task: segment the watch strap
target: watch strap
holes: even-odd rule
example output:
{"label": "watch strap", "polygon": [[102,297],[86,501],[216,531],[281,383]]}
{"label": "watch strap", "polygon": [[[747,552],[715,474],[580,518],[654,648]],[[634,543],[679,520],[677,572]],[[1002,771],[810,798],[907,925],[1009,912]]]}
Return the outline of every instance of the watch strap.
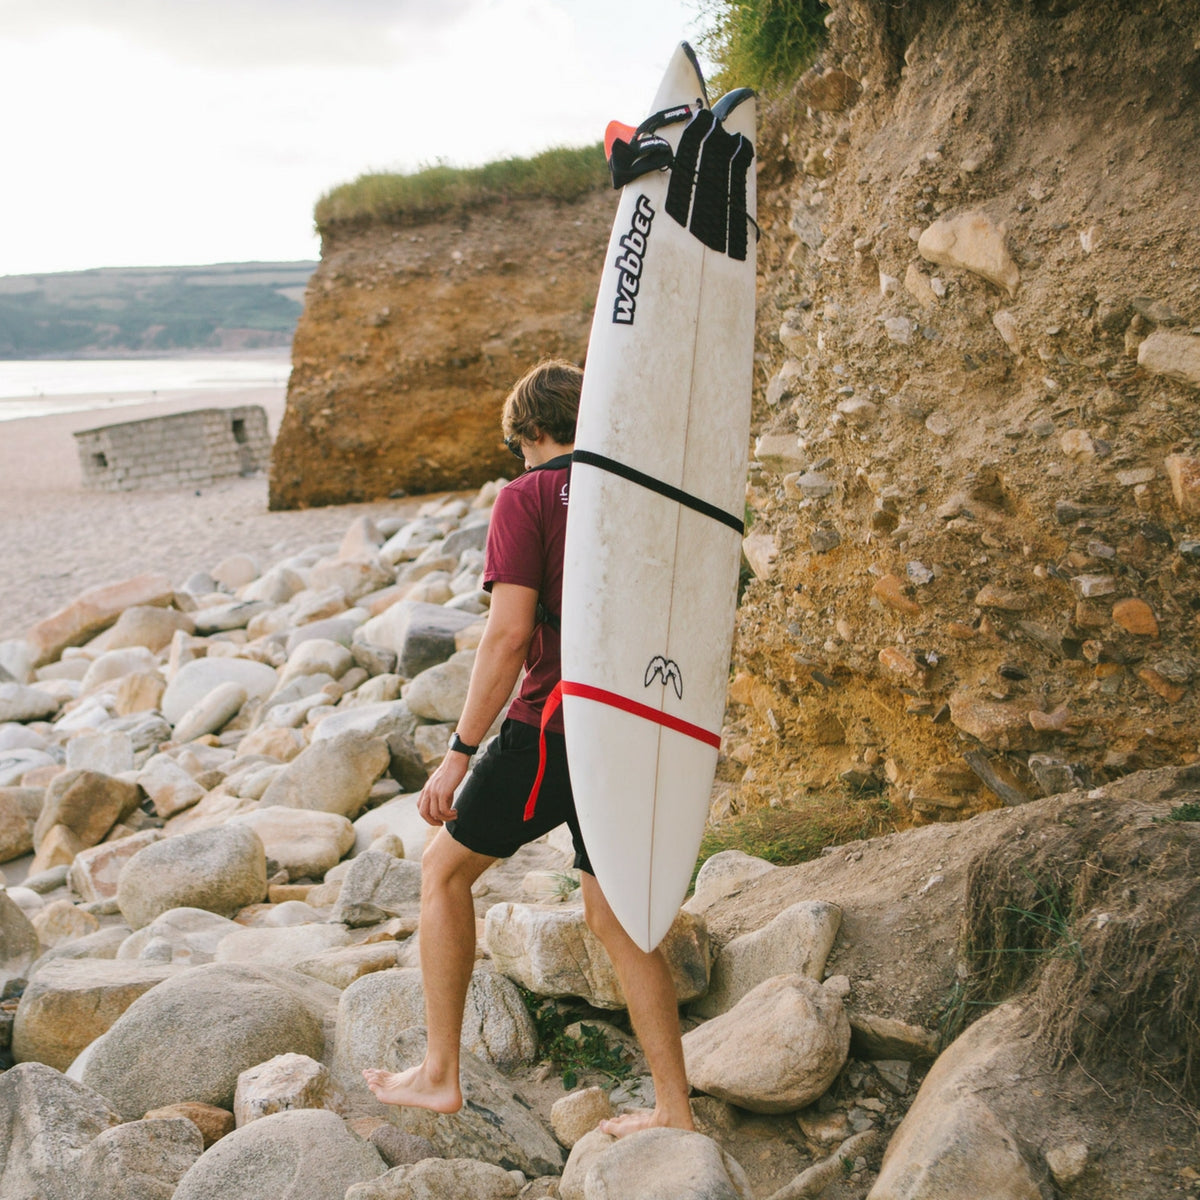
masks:
{"label": "watch strap", "polygon": [[448,749],[455,752],[461,753],[469,757],[473,756],[479,749],[478,745],[471,745],[463,741],[456,731],[451,737]]}

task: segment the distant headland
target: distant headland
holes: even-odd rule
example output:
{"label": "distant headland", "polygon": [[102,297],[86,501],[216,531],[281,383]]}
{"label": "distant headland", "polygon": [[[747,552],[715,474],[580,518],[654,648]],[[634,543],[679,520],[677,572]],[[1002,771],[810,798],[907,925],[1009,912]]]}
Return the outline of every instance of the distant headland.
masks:
{"label": "distant headland", "polygon": [[204,350],[241,351],[289,345],[303,306],[304,293],[316,261],[278,263],[254,262],[199,266],[103,268],[73,272],[0,276],[0,359],[142,356]]}

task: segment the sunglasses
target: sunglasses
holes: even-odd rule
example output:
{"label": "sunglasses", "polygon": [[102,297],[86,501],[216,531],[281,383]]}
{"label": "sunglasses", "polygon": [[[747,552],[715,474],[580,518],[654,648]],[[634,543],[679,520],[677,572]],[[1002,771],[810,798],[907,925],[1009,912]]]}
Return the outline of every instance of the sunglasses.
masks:
{"label": "sunglasses", "polygon": [[524,463],[525,457],[521,439],[515,436],[504,439],[504,443],[508,450]]}

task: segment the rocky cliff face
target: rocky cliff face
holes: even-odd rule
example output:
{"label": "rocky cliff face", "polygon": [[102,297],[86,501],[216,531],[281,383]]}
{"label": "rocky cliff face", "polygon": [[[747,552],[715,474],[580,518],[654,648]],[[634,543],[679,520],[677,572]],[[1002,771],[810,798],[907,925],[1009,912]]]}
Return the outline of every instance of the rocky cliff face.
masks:
{"label": "rocky cliff face", "polygon": [[[1200,176],[1197,21],[1189,3],[915,3],[837,0],[824,59],[789,92],[765,102],[760,133],[760,346],[747,556],[754,573],[741,606],[722,807],[751,808],[844,787],[878,796],[884,822],[942,819],[1196,757],[1200,590],[1200,430],[1194,416],[1200,374],[1200,254],[1194,231]],[[349,231],[328,241],[296,337],[288,407],[271,466],[271,507],[281,508],[473,485],[512,469],[498,438],[497,408],[511,380],[542,354],[582,358],[615,196],[602,191],[573,204],[526,202],[420,226]]]}
{"label": "rocky cliff face", "polygon": [[583,361],[603,253],[617,199],[612,191],[600,191],[568,204],[529,199],[406,228],[376,226],[328,236],[295,337],[286,412],[274,450],[270,478],[270,507],[280,509],[384,498],[390,495],[472,487],[512,470],[512,460],[499,439],[499,407],[514,379],[545,355]]}
{"label": "rocky cliff face", "polygon": [[747,555],[755,571],[740,612],[736,684],[728,738],[737,805],[752,807],[844,785],[879,793],[899,820],[949,818],[1196,756],[1200,547],[1200,336],[1200,249],[1194,235],[1200,187],[1199,28],[1190,3],[883,4],[846,0],[833,4],[825,60],[768,108],[760,134],[760,383]]}

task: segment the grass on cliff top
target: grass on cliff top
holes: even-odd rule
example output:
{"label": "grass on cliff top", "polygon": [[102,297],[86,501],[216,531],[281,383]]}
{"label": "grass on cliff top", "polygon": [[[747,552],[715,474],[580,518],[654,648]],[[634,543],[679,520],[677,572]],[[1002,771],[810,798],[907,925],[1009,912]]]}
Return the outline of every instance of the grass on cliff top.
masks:
{"label": "grass on cliff top", "polygon": [[826,32],[824,21],[830,6],[822,0],[700,0],[699,7],[707,28],[699,40],[700,47],[720,68],[712,82],[712,95],[740,86],[748,86],[760,90],[785,85],[796,79],[814,60],[825,40]]}
{"label": "grass on cliff top", "polygon": [[553,148],[530,158],[513,157],[470,168],[457,168],[441,162],[411,174],[391,173],[368,173],[323,195],[316,204],[314,221],[322,234],[337,226],[368,224],[410,225],[449,213],[520,199],[543,198],[571,201],[591,191],[611,186],[602,143],[589,146]]}

